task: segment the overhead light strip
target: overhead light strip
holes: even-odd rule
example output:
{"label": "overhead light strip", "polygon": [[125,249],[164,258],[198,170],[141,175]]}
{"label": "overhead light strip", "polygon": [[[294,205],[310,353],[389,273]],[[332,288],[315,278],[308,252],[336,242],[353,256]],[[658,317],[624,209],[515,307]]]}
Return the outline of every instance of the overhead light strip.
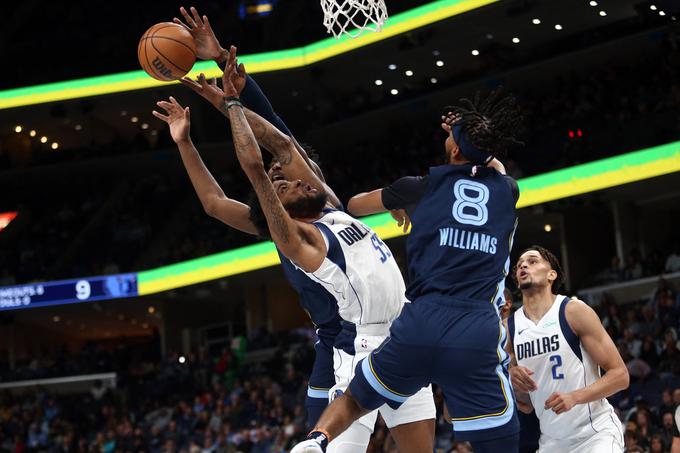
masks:
{"label": "overhead light strip", "polygon": [[[247,66],[250,74],[304,67],[333,57],[454,16],[501,0],[439,0],[392,16],[380,33],[366,33],[353,40],[345,35],[339,39],[327,38],[312,44],[292,49],[240,56],[240,60]],[[114,74],[12,89],[0,91],[0,110],[24,106],[103,95],[163,86],[167,86],[169,82],[163,82],[153,79],[140,70]],[[221,71],[213,62],[197,62],[189,76],[194,77],[203,72],[208,77],[221,77]]]}

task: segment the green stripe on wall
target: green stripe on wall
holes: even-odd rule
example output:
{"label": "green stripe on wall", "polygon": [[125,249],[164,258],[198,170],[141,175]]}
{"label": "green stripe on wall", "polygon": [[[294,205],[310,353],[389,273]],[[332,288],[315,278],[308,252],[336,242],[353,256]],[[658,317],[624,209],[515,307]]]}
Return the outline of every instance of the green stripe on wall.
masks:
{"label": "green stripe on wall", "polygon": [[[522,179],[518,182],[521,195],[517,207],[525,207],[662,175],[680,171],[680,141],[572,167]],[[139,272],[139,295],[149,294],[276,265],[279,261],[272,243],[266,242],[147,271]],[[362,218],[365,223],[379,234],[383,240],[405,235],[388,213],[384,213]]]}
{"label": "green stripe on wall", "polygon": [[[239,58],[252,74],[271,71],[303,67],[397,35],[490,4],[495,3],[500,0],[438,0],[391,17],[381,32],[377,33],[367,32],[355,39],[344,36],[339,39],[328,38],[306,46],[290,49],[243,56]],[[153,79],[141,70],[46,84],[0,91],[0,110],[23,106],[123,92],[161,86],[174,82],[164,82]],[[194,77],[203,72],[209,77],[220,77],[222,71],[212,62],[197,62],[189,75]],[[319,17],[320,24],[323,19]]]}

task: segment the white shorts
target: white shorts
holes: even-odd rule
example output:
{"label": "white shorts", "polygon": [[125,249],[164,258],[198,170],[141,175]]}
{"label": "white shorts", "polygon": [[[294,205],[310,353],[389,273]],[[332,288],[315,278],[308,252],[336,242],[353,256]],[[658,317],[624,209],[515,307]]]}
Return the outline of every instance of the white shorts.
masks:
{"label": "white shorts", "polygon": [[605,426],[598,432],[589,437],[575,440],[567,439],[554,439],[542,434],[539,443],[538,453],[570,453],[574,452],[583,453],[622,453],[624,450],[624,442],[621,430],[611,426]]}
{"label": "white shorts", "polygon": [[[374,411],[357,420],[372,432],[377,419],[378,411],[383,418],[388,428],[408,423],[436,418],[436,414],[431,385],[423,388],[411,397],[396,410],[385,404]],[[354,375],[355,368],[360,360],[368,356],[371,351],[380,346],[389,334],[389,328],[385,326],[384,331],[377,335],[368,335],[360,333],[362,328],[357,325],[358,333],[354,343],[356,355],[352,356],[339,349],[334,349],[334,366],[336,385],[329,393],[330,401],[340,393],[345,391]],[[375,326],[373,331],[379,330]]]}

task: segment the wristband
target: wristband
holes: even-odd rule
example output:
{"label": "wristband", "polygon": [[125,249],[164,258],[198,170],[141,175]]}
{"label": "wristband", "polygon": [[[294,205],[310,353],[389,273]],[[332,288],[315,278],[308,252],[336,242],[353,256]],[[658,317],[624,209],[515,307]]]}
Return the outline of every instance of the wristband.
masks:
{"label": "wristband", "polygon": [[324,451],[330,442],[331,438],[329,433],[326,430],[316,427],[308,434],[307,439],[316,441],[323,450]]}
{"label": "wristband", "polygon": [[236,106],[243,107],[242,103],[237,99],[233,100],[229,100],[225,102],[226,108],[228,111],[231,107]]}

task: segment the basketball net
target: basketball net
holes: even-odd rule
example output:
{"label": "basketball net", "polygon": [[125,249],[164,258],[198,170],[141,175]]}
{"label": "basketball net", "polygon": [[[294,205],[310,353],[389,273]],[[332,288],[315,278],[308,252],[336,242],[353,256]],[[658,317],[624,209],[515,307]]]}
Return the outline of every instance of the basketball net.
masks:
{"label": "basketball net", "polygon": [[356,38],[366,30],[380,32],[388,16],[384,0],[320,0],[324,15],[324,25],[329,33],[334,35],[337,39],[343,34],[347,34],[352,38]]}

